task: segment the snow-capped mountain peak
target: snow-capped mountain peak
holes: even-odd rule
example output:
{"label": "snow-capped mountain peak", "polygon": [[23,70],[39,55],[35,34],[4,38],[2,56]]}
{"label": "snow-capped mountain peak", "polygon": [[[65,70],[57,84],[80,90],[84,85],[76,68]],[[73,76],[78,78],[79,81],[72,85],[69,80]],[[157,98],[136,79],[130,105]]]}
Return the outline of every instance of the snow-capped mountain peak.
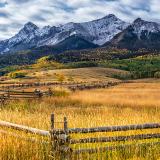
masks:
{"label": "snow-capped mountain peak", "polygon": [[33,23],[31,22],[29,22],[24,25],[24,29],[31,30],[29,29],[34,30],[35,30],[39,28],[40,27],[38,27]]}
{"label": "snow-capped mountain peak", "polygon": [[100,19],[111,19],[114,20],[112,19],[116,20],[119,19],[113,14],[109,14],[104,17]]}
{"label": "snow-capped mountain peak", "polygon": [[154,49],[160,50],[160,25],[159,23],[146,21],[140,18],[137,18],[135,21],[124,30],[113,38],[110,42],[105,44],[104,46],[106,45],[112,47],[123,48],[131,50],[137,50],[143,48],[150,49]]}
{"label": "snow-capped mountain peak", "polygon": [[136,18],[138,19],[135,19],[133,23],[141,23],[145,21],[140,18]]}
{"label": "snow-capped mountain peak", "polygon": [[22,29],[14,36],[8,40],[8,47],[7,47],[8,49],[13,47],[14,46],[18,43],[23,43],[23,44],[27,43],[26,44],[30,42],[31,39],[35,37],[35,35],[36,31],[40,28],[38,27],[34,24],[31,22],[27,22],[29,23],[26,23]]}
{"label": "snow-capped mountain peak", "polygon": [[97,45],[101,45],[110,40],[118,33],[120,32],[128,26],[128,23],[125,22],[119,19],[114,15],[110,14],[100,19],[94,20],[89,22],[79,23],[75,23],[71,22],[63,25],[60,25],[56,27],[46,26],[42,28],[40,28],[33,23],[31,22],[26,23],[24,26],[16,35],[9,39],[4,42],[4,41],[0,42],[0,52],[16,51],[19,50],[26,49],[32,47],[36,47],[48,45],[52,46],[57,44],[69,37],[75,35],[76,35],[88,41]]}
{"label": "snow-capped mountain peak", "polygon": [[149,36],[150,33],[155,33],[160,32],[160,24],[153,22],[149,22],[144,20],[140,18],[138,18],[133,22],[132,26],[134,30],[134,32],[138,37],[140,40],[141,35],[145,33],[146,36]]}
{"label": "snow-capped mountain peak", "polygon": [[27,22],[29,23],[26,23],[22,29],[21,29],[17,35],[20,34],[24,35],[22,34],[28,34],[28,35],[33,32],[34,32],[40,28],[38,27],[34,24],[31,22]]}
{"label": "snow-capped mountain peak", "polygon": [[100,19],[89,22],[83,23],[83,25],[91,35],[94,35],[93,43],[100,45],[102,45],[106,42],[110,41],[114,36],[123,30],[128,27],[129,24],[121,20],[114,15],[112,14],[110,14]]}

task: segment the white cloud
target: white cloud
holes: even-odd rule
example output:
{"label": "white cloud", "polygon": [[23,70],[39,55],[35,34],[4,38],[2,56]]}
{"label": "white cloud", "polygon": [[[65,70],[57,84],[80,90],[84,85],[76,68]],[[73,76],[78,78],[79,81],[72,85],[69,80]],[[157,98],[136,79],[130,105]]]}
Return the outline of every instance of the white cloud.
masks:
{"label": "white cloud", "polygon": [[112,13],[116,15],[120,18],[126,21],[133,21],[135,18],[140,17],[147,20],[156,20],[160,19],[160,9],[159,0],[101,0],[46,0],[0,0],[0,25],[1,23],[0,31],[0,35],[1,35],[0,39],[4,39],[14,35],[23,25],[29,21],[31,21],[41,27],[45,25],[57,25],[61,23],[63,24],[71,21],[78,22],[82,22],[91,20],[102,17],[108,14]]}

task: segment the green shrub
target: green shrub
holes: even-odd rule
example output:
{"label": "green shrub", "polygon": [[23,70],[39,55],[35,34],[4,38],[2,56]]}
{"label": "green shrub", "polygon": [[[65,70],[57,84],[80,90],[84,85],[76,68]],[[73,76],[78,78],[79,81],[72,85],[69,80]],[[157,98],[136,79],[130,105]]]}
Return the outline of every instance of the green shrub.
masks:
{"label": "green shrub", "polygon": [[0,69],[0,76],[2,76],[6,75],[11,72],[13,72],[21,69],[22,67],[23,66],[19,66],[15,65],[16,66],[8,66]]}
{"label": "green shrub", "polygon": [[119,79],[122,80],[127,80],[132,78],[132,74],[131,73],[129,74],[130,73],[123,74],[125,73],[121,73],[117,74],[113,74],[112,77],[113,78]]}
{"label": "green shrub", "polygon": [[19,72],[21,71],[17,72],[12,72],[8,74],[9,77],[14,79],[18,78],[22,78],[26,76],[26,73],[24,72]]}
{"label": "green shrub", "polygon": [[64,65],[55,61],[49,56],[44,56],[46,57],[43,57],[37,60],[37,61],[34,65],[33,63],[33,68],[42,69],[54,69],[52,68],[57,69],[65,67],[64,66]]}

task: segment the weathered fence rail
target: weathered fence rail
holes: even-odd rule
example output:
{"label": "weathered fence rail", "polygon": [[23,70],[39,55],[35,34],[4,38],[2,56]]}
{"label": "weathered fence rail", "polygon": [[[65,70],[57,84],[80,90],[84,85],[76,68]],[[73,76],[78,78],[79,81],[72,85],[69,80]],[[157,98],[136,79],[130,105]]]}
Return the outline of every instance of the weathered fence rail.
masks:
{"label": "weathered fence rail", "polygon": [[27,83],[23,84],[16,84],[4,86],[1,86],[1,88],[7,90],[12,89],[21,88],[25,89],[24,88],[36,87],[40,86],[38,87],[45,86],[63,86],[67,88],[68,88],[73,91],[80,90],[92,89],[101,88],[105,88],[117,85],[123,83],[127,83],[127,81],[120,81],[114,82],[116,81],[112,81],[108,82],[95,82],[89,83],[85,82],[79,83],[75,82],[71,83],[58,83],[54,82],[46,83],[33,83],[25,84]]}
{"label": "weathered fence rail", "polygon": [[49,136],[50,134],[50,132],[48,131],[38,129],[26,126],[16,124],[4,121],[0,121],[0,127],[5,127],[17,130],[22,131],[29,133],[36,134],[43,136]]}
{"label": "weathered fence rail", "polygon": [[[160,128],[160,123],[153,123],[149,124],[144,124],[132,125],[116,126],[99,127],[89,128],[70,128],[66,131],[70,134],[77,133],[88,133],[103,132],[111,132],[122,131],[135,130],[150,129]],[[55,130],[54,132],[60,133],[62,134],[66,132],[63,130]]]}
{"label": "weathered fence rail", "polygon": [[21,91],[5,90],[0,90],[0,102],[2,102],[2,103],[6,101],[6,100],[10,100],[23,99],[36,99],[41,98],[45,96],[52,96],[53,94],[53,92],[49,89],[48,91],[44,92],[41,91],[36,89],[34,92]]}
{"label": "weathered fence rail", "polygon": [[[83,148],[78,150],[74,150],[69,146],[72,144],[91,143],[115,142],[128,141],[134,141],[150,139],[160,138],[160,133],[139,134],[138,134],[126,136],[122,136],[104,137],[94,137],[78,139],[72,139],[71,136],[73,134],[84,134],[100,132],[117,132],[121,131],[138,130],[155,129],[160,128],[160,123],[142,124],[134,125],[114,126],[101,127],[89,128],[68,128],[68,124],[67,119],[68,118],[64,117],[64,129],[56,129],[55,127],[55,123],[54,114],[52,114],[51,119],[52,128],[51,131],[52,142],[54,146],[54,150],[59,152],[64,155],[64,154],[79,153],[87,153],[85,152],[92,153],[101,151],[105,151],[124,147],[128,147],[132,145],[122,145],[106,147],[92,148]],[[138,146],[145,145],[145,143],[142,143],[137,145],[140,145]],[[160,146],[160,142],[159,142],[154,144],[159,144]],[[149,145],[153,145],[150,143],[146,144]]]}
{"label": "weathered fence rail", "polygon": [[125,82],[119,81],[121,82],[105,82],[101,83],[87,84],[74,85],[68,86],[69,89],[73,91],[80,90],[87,90],[94,89],[103,88],[107,88],[118,85],[122,83],[127,83]]}
{"label": "weathered fence rail", "polygon": [[149,139],[156,138],[160,138],[160,133],[155,133],[157,134],[141,134],[135,135],[125,136],[109,137],[91,138],[93,137],[89,138],[85,138],[76,140],[73,139],[73,141],[71,138],[70,143],[71,144],[86,143],[92,143],[107,142],[115,142],[126,141],[131,140],[129,141],[136,140]]}
{"label": "weathered fence rail", "polygon": [[143,143],[129,144],[124,145],[123,143],[123,145],[113,146],[112,146],[97,148],[92,148],[84,149],[74,150],[73,153],[78,154],[85,153],[89,153],[89,154],[93,153],[104,152],[116,150],[125,149],[127,149],[125,148],[129,149],[134,146],[137,148],[142,147],[142,146],[145,147],[152,147],[158,145],[160,145],[160,142],[151,142],[147,143]]}

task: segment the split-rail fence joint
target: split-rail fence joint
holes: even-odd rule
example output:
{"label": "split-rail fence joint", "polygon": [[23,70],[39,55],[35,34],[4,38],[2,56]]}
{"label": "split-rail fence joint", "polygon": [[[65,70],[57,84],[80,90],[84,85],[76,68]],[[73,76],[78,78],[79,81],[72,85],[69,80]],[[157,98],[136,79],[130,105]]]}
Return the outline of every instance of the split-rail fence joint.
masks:
{"label": "split-rail fence joint", "polygon": [[[156,123],[140,124],[134,125],[114,126],[101,127],[89,128],[68,128],[68,122],[66,117],[64,117],[63,125],[63,129],[56,129],[55,126],[56,122],[54,113],[51,116],[51,139],[53,147],[52,148],[54,153],[58,153],[58,155],[67,157],[66,159],[72,155],[72,153],[78,153],[76,154],[83,153],[95,153],[100,151],[103,152],[108,151],[112,149],[113,150],[120,148],[127,147],[127,145],[119,146],[115,146],[96,148],[94,149],[90,148],[77,150],[73,150],[70,146],[72,144],[91,143],[115,142],[128,141],[136,141],[140,140],[151,139],[160,138],[160,133],[148,134],[142,134],[125,136],[105,137],[95,137],[79,139],[71,139],[70,135],[73,134],[84,134],[100,132],[116,132],[123,131],[136,130],[140,130],[151,129],[160,128],[160,123]],[[140,143],[142,144],[136,144],[138,147],[144,145],[144,143]],[[149,143],[146,145],[154,145],[154,143]],[[159,143],[155,143],[155,145],[158,144],[160,145],[160,141]]]}

